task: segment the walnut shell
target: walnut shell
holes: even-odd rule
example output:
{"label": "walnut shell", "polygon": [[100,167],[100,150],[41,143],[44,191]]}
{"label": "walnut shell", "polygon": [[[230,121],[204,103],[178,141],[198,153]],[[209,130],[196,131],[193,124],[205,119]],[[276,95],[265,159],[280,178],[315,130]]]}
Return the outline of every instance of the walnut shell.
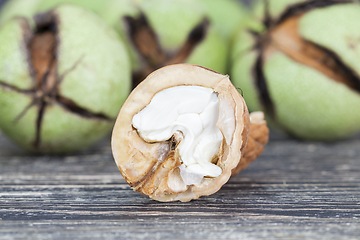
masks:
{"label": "walnut shell", "polygon": [[[229,77],[196,65],[184,64],[178,64],[164,67],[152,73],[138,86],[131,93],[121,109],[113,130],[112,141],[113,156],[120,171],[127,183],[135,190],[159,201],[188,201],[217,192],[228,180],[244,154],[248,139],[250,127],[250,119],[248,110],[244,100],[230,81]],[[219,150],[216,165],[222,169],[222,173],[217,177],[203,177],[201,183],[196,185],[186,185],[180,175],[179,166],[182,164],[177,147],[176,136],[168,141],[149,143],[142,139],[132,124],[132,117],[149,104],[156,93],[171,87],[185,85],[206,87],[212,89],[218,94],[219,104],[219,118],[216,124],[223,136],[222,144]]]}

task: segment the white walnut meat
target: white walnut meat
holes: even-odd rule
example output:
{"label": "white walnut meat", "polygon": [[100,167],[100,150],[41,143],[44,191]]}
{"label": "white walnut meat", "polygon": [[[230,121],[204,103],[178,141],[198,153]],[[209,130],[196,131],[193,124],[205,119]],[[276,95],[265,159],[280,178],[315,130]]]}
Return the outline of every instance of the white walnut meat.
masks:
{"label": "white walnut meat", "polygon": [[[131,188],[157,201],[187,201],[215,193],[227,182],[231,175],[234,175],[261,154],[268,139],[268,128],[261,112],[254,113],[250,116],[245,101],[230,81],[229,77],[205,68],[196,65],[186,64],[177,64],[161,68],[151,74],[133,90],[121,109],[114,127],[112,137],[112,150],[115,161],[122,175]],[[250,128],[257,133],[249,133]],[[248,149],[247,142],[251,142]]]}

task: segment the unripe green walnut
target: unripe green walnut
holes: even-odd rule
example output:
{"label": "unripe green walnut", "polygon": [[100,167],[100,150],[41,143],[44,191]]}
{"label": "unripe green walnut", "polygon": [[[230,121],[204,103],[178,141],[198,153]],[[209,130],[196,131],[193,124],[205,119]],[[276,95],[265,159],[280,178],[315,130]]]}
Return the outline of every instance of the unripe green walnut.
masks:
{"label": "unripe green walnut", "polygon": [[[237,0],[197,0],[197,2],[201,3],[205,10],[207,16],[209,17],[210,23],[220,34],[223,39],[224,39],[228,46],[231,46],[235,35],[241,27],[243,27],[247,20],[249,16],[248,9],[243,5],[241,1]],[[228,47],[227,65],[224,73],[228,73],[230,69],[230,52],[232,51],[231,47]]]}
{"label": "unripe green walnut", "polygon": [[85,8],[85,9],[96,13],[101,9],[104,4],[104,0],[41,0],[37,8],[39,12],[47,11],[53,8],[63,4],[71,4],[75,5],[79,7]]}
{"label": "unripe green walnut", "polygon": [[[166,65],[184,62],[200,65],[225,74],[228,69],[228,48],[226,43],[237,23],[226,24],[226,26],[220,27],[219,14],[211,8],[214,4],[203,4],[197,1],[189,0],[116,0],[96,1],[80,0],[28,0],[25,5],[24,0],[11,0],[0,14],[0,24],[13,16],[19,15],[27,17],[65,2],[75,4],[98,13],[105,22],[115,29],[126,44],[131,60],[133,72],[133,86],[135,86],[154,70]],[[233,16],[241,16],[236,13],[241,11],[237,8],[232,8]],[[228,0],[223,4],[227,6],[234,5],[232,0]],[[238,21],[239,17],[232,18]]]}
{"label": "unripe green walnut", "polygon": [[0,126],[3,132],[22,147],[31,151],[45,153],[62,153],[86,148],[105,135],[111,130],[116,116],[130,89],[130,64],[125,48],[115,33],[93,14],[77,7],[64,5],[49,12],[34,17],[36,25],[33,29],[25,18],[15,18],[7,22],[0,30]]}
{"label": "unripe green walnut", "polygon": [[231,42],[233,37],[235,33],[246,21],[248,17],[248,9],[243,5],[241,1],[237,0],[196,0],[204,6],[206,12],[209,16],[210,20],[214,26],[218,29],[222,36],[227,42]]}
{"label": "unripe green walnut", "polygon": [[246,93],[244,97],[251,111],[260,110],[265,111],[268,120],[291,135],[304,139],[319,140],[332,140],[344,138],[352,135],[360,130],[360,4],[352,1],[331,1],[327,0],[307,1],[273,1],[262,1],[250,27],[239,33],[232,59],[232,67],[231,74],[234,84],[239,87]]}
{"label": "unripe green walnut", "polygon": [[0,26],[4,24],[7,20],[11,19],[12,17],[19,16],[30,18],[31,18],[34,13],[36,12],[36,8],[38,4],[41,0],[25,0],[27,1],[19,0],[7,0],[3,5],[0,10]]}
{"label": "unripe green walnut", "polygon": [[92,11],[96,13],[101,9],[104,4],[104,0],[7,0],[7,1],[2,8],[0,12],[0,26],[5,22],[13,17],[18,16],[26,17],[30,19],[37,13],[48,11],[57,6],[61,4],[73,4],[77,6],[82,7],[88,10]]}
{"label": "unripe green walnut", "polygon": [[185,62],[200,65],[222,73],[226,71],[228,49],[224,40],[216,30],[212,27],[205,10],[200,3],[192,0],[164,0],[128,1],[125,9],[117,5],[125,1],[117,0],[119,1],[109,1],[108,5],[100,15],[111,25],[115,27],[123,38],[127,41],[133,64],[133,80],[135,86],[154,70],[166,65]]}

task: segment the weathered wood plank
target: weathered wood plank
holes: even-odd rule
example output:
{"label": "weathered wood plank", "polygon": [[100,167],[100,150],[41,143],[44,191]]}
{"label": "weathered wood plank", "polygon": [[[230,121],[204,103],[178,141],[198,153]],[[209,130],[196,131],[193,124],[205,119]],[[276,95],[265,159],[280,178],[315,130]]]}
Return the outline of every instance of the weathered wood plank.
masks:
{"label": "weathered wood plank", "polygon": [[263,155],[248,168],[232,179],[216,194],[186,203],[159,203],[131,190],[122,178],[112,158],[108,138],[91,150],[68,156],[32,156],[20,151],[0,135],[0,239],[22,238],[27,239],[78,239],[101,238],[142,239],[146,238],[165,239],[206,239],[269,239],[273,238],[284,239],[358,239],[360,235],[360,138],[334,143],[322,143],[302,142],[273,136]]}

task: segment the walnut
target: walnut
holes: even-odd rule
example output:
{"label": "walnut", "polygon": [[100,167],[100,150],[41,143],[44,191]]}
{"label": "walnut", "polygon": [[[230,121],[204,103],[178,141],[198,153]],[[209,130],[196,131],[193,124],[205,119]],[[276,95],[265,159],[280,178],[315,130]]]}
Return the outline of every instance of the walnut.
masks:
{"label": "walnut", "polygon": [[229,77],[199,66],[187,64],[178,64],[162,68],[152,73],[133,90],[120,111],[112,134],[112,149],[114,158],[121,173],[129,185],[135,190],[159,201],[188,201],[217,192],[228,180],[232,174],[244,168],[260,154],[268,138],[268,130],[262,113],[249,114],[245,101],[232,84]]}

